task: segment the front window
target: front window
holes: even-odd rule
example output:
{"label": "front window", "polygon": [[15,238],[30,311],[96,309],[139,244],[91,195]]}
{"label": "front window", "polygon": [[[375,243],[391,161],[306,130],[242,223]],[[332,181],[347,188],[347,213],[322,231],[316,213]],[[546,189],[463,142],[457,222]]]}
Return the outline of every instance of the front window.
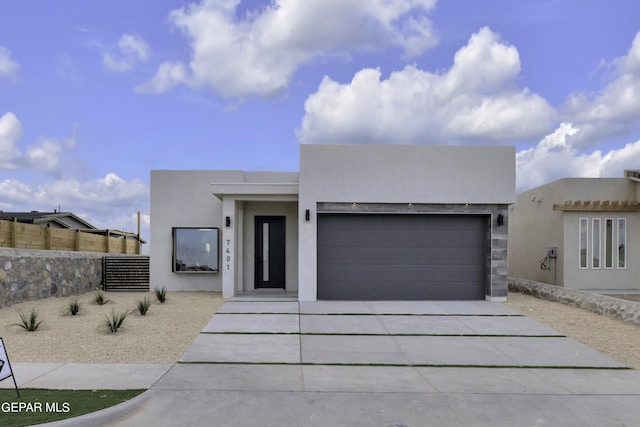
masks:
{"label": "front window", "polygon": [[173,229],[173,262],[172,271],[180,273],[185,272],[213,273],[218,271],[218,261],[219,257],[218,252],[219,228],[211,228],[177,227]]}

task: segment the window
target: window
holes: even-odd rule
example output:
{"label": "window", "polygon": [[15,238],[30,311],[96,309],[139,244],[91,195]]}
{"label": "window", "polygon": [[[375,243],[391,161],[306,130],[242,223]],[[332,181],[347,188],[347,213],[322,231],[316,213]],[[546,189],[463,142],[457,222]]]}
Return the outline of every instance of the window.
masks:
{"label": "window", "polygon": [[579,257],[579,268],[583,269],[587,267],[587,256],[588,234],[588,219],[582,217],[579,222],[579,250],[580,248]]}
{"label": "window", "polygon": [[600,269],[600,258],[601,244],[600,240],[601,226],[601,220],[598,218],[594,218],[592,221],[592,268],[596,269]]}
{"label": "window", "polygon": [[218,271],[218,262],[219,256],[218,254],[219,228],[200,228],[190,227],[176,228],[172,228],[173,240],[173,262],[172,271],[180,273],[184,272],[189,273],[210,273]]}
{"label": "window", "polygon": [[605,268],[609,269],[613,268],[613,219],[607,218],[605,221]]}
{"label": "window", "polygon": [[618,268],[626,268],[626,219],[622,218],[618,218],[618,231],[617,229],[618,236]]}

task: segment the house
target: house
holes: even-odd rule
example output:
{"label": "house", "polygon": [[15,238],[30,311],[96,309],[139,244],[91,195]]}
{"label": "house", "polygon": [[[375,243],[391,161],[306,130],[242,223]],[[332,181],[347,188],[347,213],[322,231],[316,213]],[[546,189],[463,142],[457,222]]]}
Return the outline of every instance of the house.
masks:
{"label": "house", "polygon": [[0,211],[0,220],[13,221],[24,223],[35,224],[44,227],[62,228],[71,229],[95,229],[97,228],[70,212],[41,212],[37,211],[23,212],[8,212]]}
{"label": "house", "polygon": [[507,293],[507,243],[508,207],[515,199],[515,148],[509,147],[420,146],[415,145],[300,145],[299,172],[248,172],[236,170],[151,170],[151,282],[171,290],[201,290],[222,291],[225,298],[256,292],[277,295],[296,295],[299,301],[335,300],[505,300]]}
{"label": "house", "polygon": [[510,212],[509,237],[509,276],[537,281],[582,290],[640,290],[640,203],[640,171],[626,171],[623,178],[564,178],[519,194]]}

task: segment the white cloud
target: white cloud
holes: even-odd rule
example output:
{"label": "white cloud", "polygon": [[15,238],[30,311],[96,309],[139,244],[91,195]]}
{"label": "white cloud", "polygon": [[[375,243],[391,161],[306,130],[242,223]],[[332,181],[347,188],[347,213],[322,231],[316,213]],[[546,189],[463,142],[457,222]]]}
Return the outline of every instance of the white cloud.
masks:
{"label": "white cloud", "polygon": [[15,80],[17,75],[17,71],[19,67],[17,63],[11,59],[11,51],[4,47],[0,45],[0,78],[6,78],[10,80]]}
{"label": "white cloud", "polygon": [[394,143],[451,143],[469,140],[504,141],[530,140],[543,136],[554,123],[556,113],[546,100],[527,89],[518,89],[517,80],[520,70],[520,60],[516,48],[501,41],[499,36],[488,28],[482,28],[479,32],[472,35],[468,43],[456,53],[453,66],[445,73],[432,73],[418,69],[412,65],[392,73],[387,80],[381,79],[380,69],[364,69],[355,74],[350,83],[341,84],[328,77],[323,79],[317,91],[309,96],[305,103],[305,115],[297,135],[301,143],[379,142]]}
{"label": "white cloud", "polygon": [[34,144],[29,145],[23,154],[17,143],[22,135],[22,125],[18,118],[12,112],[8,112],[0,117],[0,170],[32,169],[32,170],[53,175],[58,175],[61,171],[61,166],[60,159],[65,150],[73,149],[76,145],[77,141],[77,125],[75,125],[71,136],[63,140],[42,137]]}
{"label": "white cloud", "polygon": [[4,197],[0,209],[17,211],[26,210],[51,211],[61,206],[64,211],[70,211],[80,216],[100,228],[120,229],[126,223],[129,232],[134,230],[132,219],[137,211],[148,211],[149,199],[149,191],[148,186],[138,179],[126,181],[114,173],[109,173],[104,178],[82,182],[72,178],[66,178],[35,186],[24,183],[14,179],[10,179],[0,182],[0,192]]}
{"label": "white cloud", "polygon": [[517,192],[522,191],[551,182],[558,179],[569,177],[621,177],[624,169],[637,169],[640,165],[640,141],[629,143],[618,149],[613,149],[606,153],[598,150],[588,153],[580,152],[579,148],[572,143],[574,137],[582,131],[569,123],[562,123],[555,131],[548,135],[535,147],[521,151],[516,154],[516,162]]}
{"label": "white cloud", "polygon": [[116,55],[109,52],[105,52],[102,57],[104,66],[111,71],[122,73],[129,71],[139,62],[145,62],[151,57],[151,49],[147,42],[141,37],[137,35],[124,34],[120,39],[118,43],[119,52]]}
{"label": "white cloud", "polygon": [[137,87],[138,92],[159,93],[181,83],[196,87],[205,87],[225,97],[235,98],[253,95],[269,96],[286,88],[296,70],[302,65],[319,57],[367,51],[380,51],[390,47],[397,47],[403,50],[405,56],[412,57],[420,54],[437,42],[426,14],[435,6],[436,0],[307,0],[303,2],[296,0],[275,0],[263,9],[250,12],[241,18],[236,15],[240,0],[203,0],[199,3],[172,11],[169,21],[189,39],[192,51],[189,65],[174,61],[161,64],[156,75],[151,80]]}
{"label": "white cloud", "polygon": [[17,147],[18,141],[22,134],[22,127],[20,122],[12,112],[8,112],[0,116],[0,169],[14,169],[18,166],[16,163],[20,156],[20,153]]}
{"label": "white cloud", "polygon": [[562,109],[564,119],[573,123],[581,129],[580,133],[574,137],[574,143],[585,147],[589,147],[610,137],[623,134],[638,126],[638,117],[640,117],[640,31],[636,35],[626,56],[615,59],[606,65],[612,68],[612,80],[596,93],[579,92],[570,95]]}

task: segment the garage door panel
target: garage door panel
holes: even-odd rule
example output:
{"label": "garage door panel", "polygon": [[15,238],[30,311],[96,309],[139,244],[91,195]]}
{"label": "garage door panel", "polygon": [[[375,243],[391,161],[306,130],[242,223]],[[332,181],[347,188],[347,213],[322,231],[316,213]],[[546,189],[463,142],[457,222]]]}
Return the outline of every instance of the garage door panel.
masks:
{"label": "garage door panel", "polygon": [[323,282],[324,280],[335,281],[340,281],[352,283],[367,282],[382,282],[391,285],[399,281],[407,281],[419,283],[428,283],[432,282],[439,283],[462,281],[468,281],[468,277],[482,274],[483,269],[473,266],[451,264],[449,269],[444,269],[438,266],[404,265],[394,265],[390,266],[370,265],[365,266],[357,265],[336,265],[326,269],[319,277],[319,281]]}
{"label": "garage door panel", "polygon": [[[323,232],[319,231],[318,247],[392,247],[413,248],[417,247],[432,248],[458,248],[469,247],[470,244],[476,243],[484,237],[477,233],[476,239],[469,240],[470,231],[466,231],[458,229],[452,230],[443,229],[426,231],[414,230],[403,231],[389,230],[352,230],[346,229],[339,232],[336,230],[331,230],[331,240],[329,241],[320,238]],[[428,239],[425,239],[425,235],[429,235]]]}
{"label": "garage door panel", "polygon": [[466,264],[483,261],[483,254],[476,248],[447,248],[443,249],[427,248],[386,248],[382,250],[374,248],[369,248],[359,247],[357,248],[338,248],[319,254],[318,262],[323,264],[340,265],[344,264],[367,265],[428,265],[432,264],[439,265],[447,265]]}
{"label": "garage door panel", "polygon": [[485,262],[486,216],[446,215],[318,214],[318,299],[399,299],[484,299]]}
{"label": "garage door panel", "polygon": [[391,300],[479,300],[484,299],[484,290],[479,288],[474,289],[473,293],[469,292],[470,283],[462,282],[458,283],[449,281],[448,286],[432,287],[425,287],[421,282],[395,282],[391,284],[384,282],[363,282],[356,285],[345,288],[342,282],[338,281],[327,281],[322,288],[318,288],[318,299],[322,300],[335,299],[334,295],[339,294],[342,300],[366,300],[370,301]]}

